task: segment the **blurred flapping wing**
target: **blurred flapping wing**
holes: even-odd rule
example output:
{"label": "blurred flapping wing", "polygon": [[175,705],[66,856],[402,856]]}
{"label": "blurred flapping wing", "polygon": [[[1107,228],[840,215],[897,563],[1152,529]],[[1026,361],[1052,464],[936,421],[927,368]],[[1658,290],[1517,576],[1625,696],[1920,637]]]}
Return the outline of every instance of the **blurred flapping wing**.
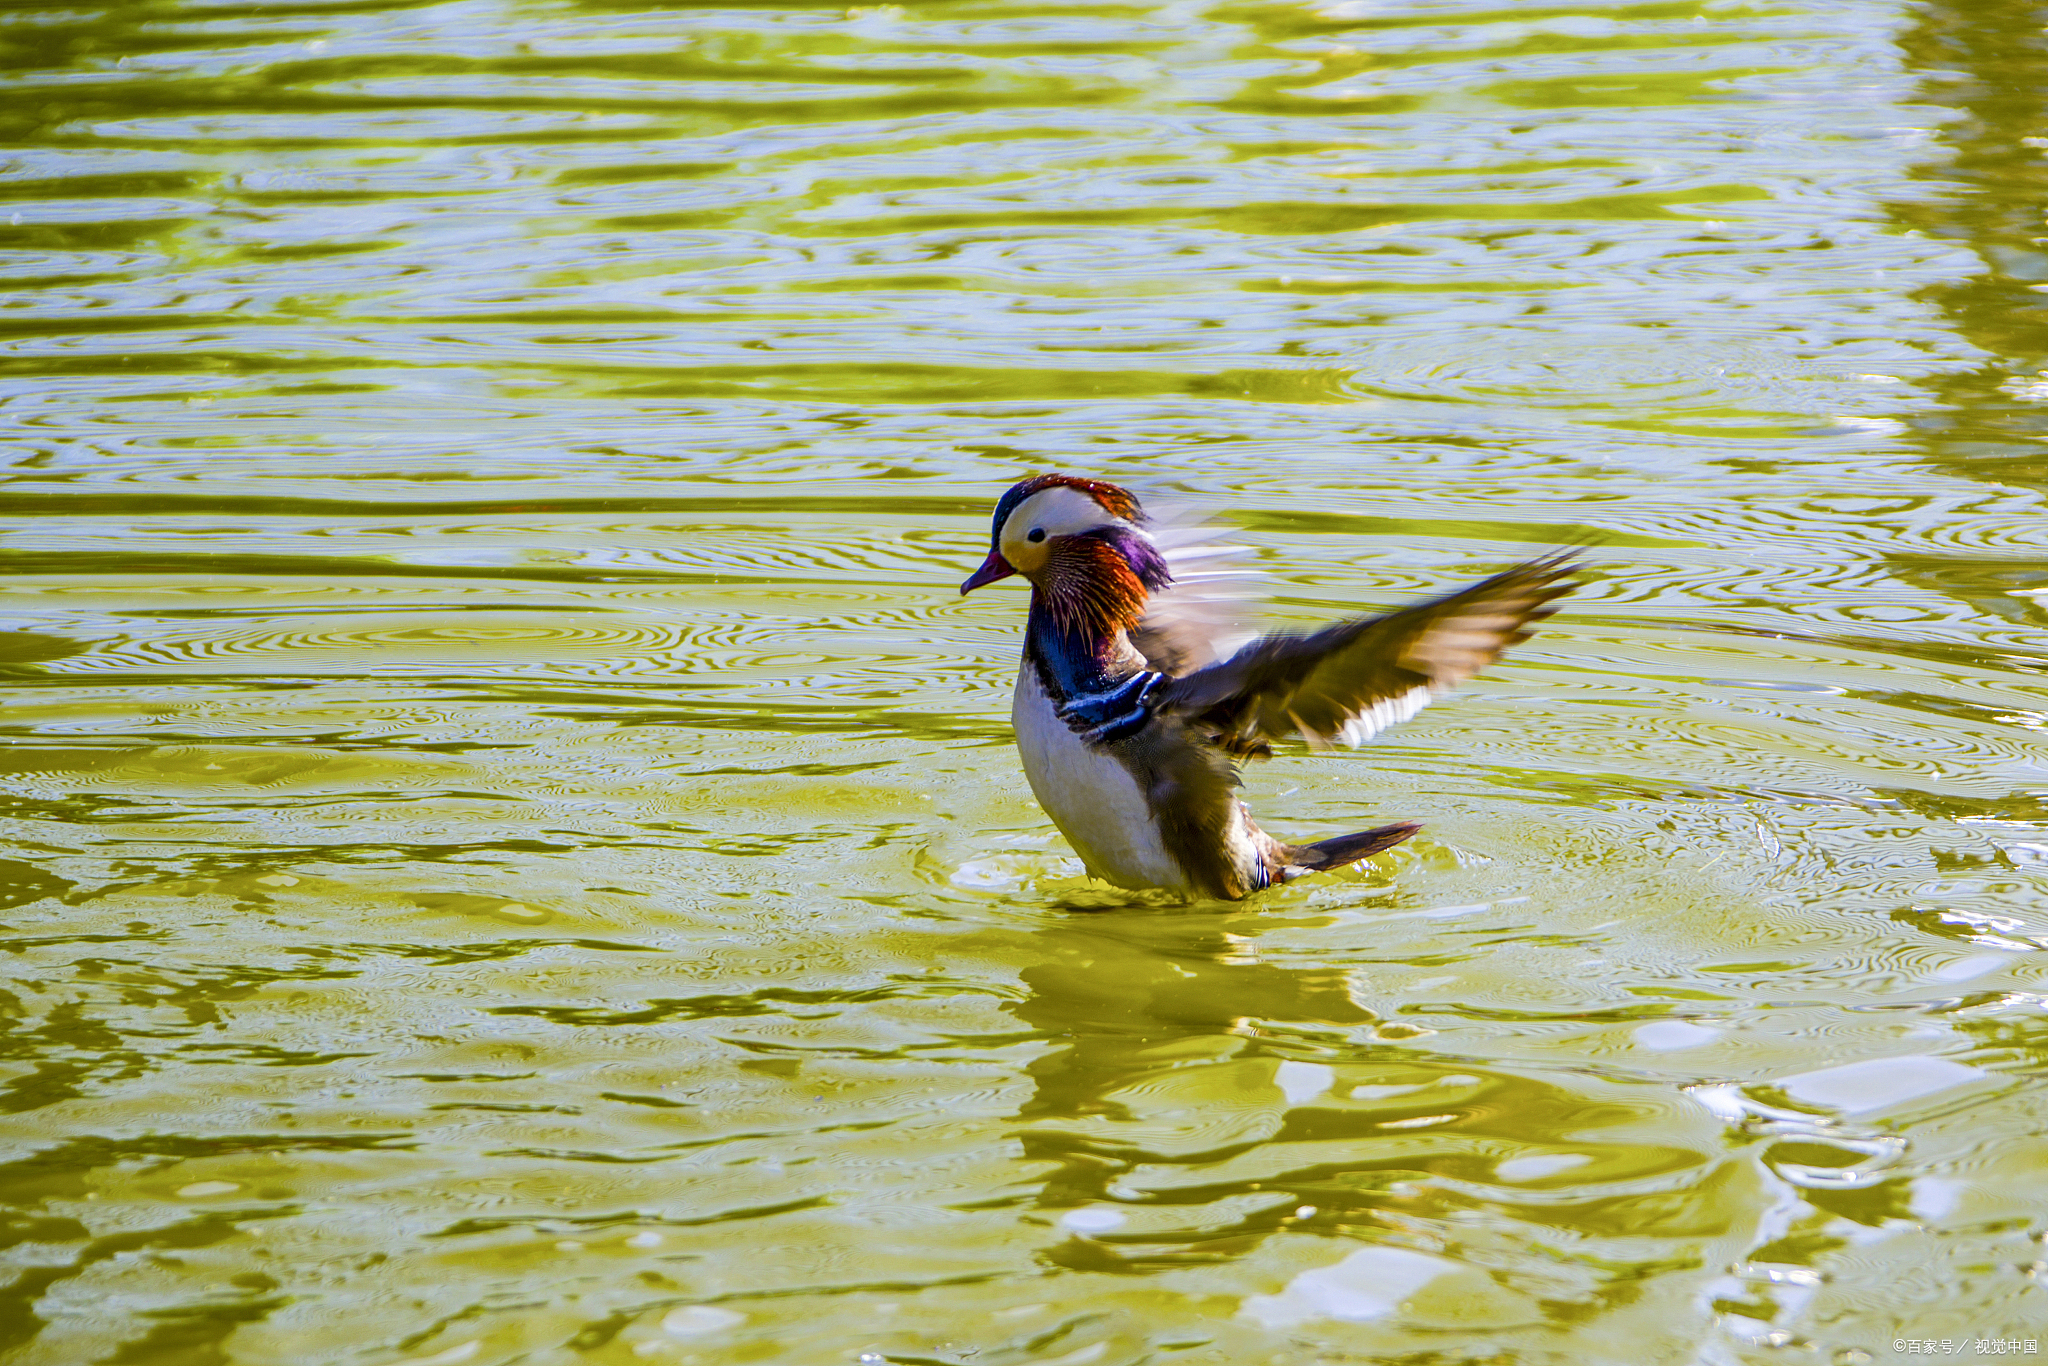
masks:
{"label": "blurred flapping wing", "polygon": [[1553,613],[1552,602],[1571,590],[1575,552],[1567,551],[1523,564],[1461,591],[1389,615],[1349,620],[1306,635],[1278,634],[1261,637],[1223,661],[1161,685],[1154,712],[1182,715],[1197,727],[1211,729],[1226,748],[1241,754],[1263,753],[1269,742],[1297,729],[1316,748],[1339,742],[1353,746],[1420,711],[1437,694],[1449,690],[1495,660],[1504,649],[1529,637],[1531,625]]}
{"label": "blurred flapping wing", "polygon": [[1152,669],[1178,676],[1221,662],[1242,647],[1254,635],[1246,620],[1250,605],[1262,595],[1264,574],[1248,564],[1252,548],[1223,540],[1229,529],[1209,520],[1192,503],[1147,497],[1147,533],[1167,563],[1173,582],[1152,596],[1131,640]]}

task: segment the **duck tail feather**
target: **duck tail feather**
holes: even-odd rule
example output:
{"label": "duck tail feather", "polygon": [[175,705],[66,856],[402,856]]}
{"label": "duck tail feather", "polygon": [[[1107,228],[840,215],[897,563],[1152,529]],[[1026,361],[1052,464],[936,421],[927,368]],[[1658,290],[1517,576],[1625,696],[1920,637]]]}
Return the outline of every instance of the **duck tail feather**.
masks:
{"label": "duck tail feather", "polygon": [[1286,852],[1286,863],[1307,871],[1320,871],[1344,866],[1389,848],[1409,838],[1422,828],[1418,822],[1400,822],[1364,831],[1335,836],[1309,844],[1291,847]]}

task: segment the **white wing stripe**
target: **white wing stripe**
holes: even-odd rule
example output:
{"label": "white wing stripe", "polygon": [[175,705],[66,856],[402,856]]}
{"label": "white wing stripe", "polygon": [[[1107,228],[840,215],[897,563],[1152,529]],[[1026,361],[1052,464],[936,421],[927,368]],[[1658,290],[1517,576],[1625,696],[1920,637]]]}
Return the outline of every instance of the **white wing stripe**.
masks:
{"label": "white wing stripe", "polygon": [[1384,729],[1412,718],[1432,700],[1432,690],[1425,685],[1394,696],[1381,699],[1368,708],[1348,719],[1333,737],[1353,749]]}

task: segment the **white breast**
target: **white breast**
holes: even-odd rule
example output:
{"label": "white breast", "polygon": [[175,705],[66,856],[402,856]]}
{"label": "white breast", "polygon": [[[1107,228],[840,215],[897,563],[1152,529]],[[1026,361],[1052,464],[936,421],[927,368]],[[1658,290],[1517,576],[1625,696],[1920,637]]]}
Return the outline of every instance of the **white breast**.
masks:
{"label": "white breast", "polygon": [[1025,773],[1035,796],[1082,859],[1092,875],[1130,889],[1161,887],[1185,892],[1185,877],[1163,846],[1138,782],[1121,762],[1105,751],[1090,748],[1058,716],[1033,667],[1027,663],[1020,671],[1013,699],[1013,721]]}

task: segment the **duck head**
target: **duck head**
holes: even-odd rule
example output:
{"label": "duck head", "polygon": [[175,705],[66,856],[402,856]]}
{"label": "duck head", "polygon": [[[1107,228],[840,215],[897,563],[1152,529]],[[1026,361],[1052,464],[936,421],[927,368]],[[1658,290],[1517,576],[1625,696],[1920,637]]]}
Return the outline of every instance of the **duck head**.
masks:
{"label": "duck head", "polygon": [[1018,573],[1028,580],[1057,620],[1066,625],[1094,627],[1106,633],[1135,624],[1148,596],[1172,582],[1165,560],[1142,525],[1146,518],[1134,494],[1114,484],[1061,474],[1045,474],[1020,482],[1005,493],[994,512],[990,552],[981,566],[960,586],[962,594]]}

